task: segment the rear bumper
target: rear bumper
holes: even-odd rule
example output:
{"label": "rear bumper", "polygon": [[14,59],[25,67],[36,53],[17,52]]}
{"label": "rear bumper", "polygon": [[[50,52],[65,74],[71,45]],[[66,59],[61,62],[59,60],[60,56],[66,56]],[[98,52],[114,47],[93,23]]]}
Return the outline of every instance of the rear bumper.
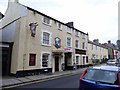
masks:
{"label": "rear bumper", "polygon": [[118,85],[114,85],[100,84],[96,84],[96,82],[91,82],[91,83],[81,80],[79,82],[79,90],[120,90],[120,87]]}

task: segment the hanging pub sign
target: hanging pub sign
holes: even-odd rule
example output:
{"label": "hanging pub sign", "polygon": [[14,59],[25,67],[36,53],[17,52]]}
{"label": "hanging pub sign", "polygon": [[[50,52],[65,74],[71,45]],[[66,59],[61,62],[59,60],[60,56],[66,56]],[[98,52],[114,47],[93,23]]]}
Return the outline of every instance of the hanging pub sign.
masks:
{"label": "hanging pub sign", "polygon": [[61,46],[61,39],[58,37],[56,37],[55,40],[55,46],[56,48],[60,48]]}
{"label": "hanging pub sign", "polygon": [[34,37],[35,37],[36,31],[36,26],[38,26],[37,22],[35,23],[31,23],[29,24],[31,32],[31,36]]}

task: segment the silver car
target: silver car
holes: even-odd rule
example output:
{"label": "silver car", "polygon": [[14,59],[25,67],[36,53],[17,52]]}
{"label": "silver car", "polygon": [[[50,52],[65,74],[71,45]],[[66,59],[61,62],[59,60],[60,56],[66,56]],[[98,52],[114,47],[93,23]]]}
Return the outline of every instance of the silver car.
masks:
{"label": "silver car", "polygon": [[107,62],[108,65],[116,65],[117,63],[117,59],[109,59]]}

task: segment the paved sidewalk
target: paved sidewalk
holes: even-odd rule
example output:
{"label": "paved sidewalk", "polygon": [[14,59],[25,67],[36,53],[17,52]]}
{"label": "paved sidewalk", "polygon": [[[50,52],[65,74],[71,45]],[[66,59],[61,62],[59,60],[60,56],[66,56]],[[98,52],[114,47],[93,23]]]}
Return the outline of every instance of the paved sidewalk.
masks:
{"label": "paved sidewalk", "polygon": [[2,80],[0,83],[0,88],[4,88],[10,86],[12,86],[25,83],[38,81],[43,80],[49,79],[52,78],[65,76],[79,73],[83,71],[84,69],[85,71],[85,68],[82,68],[75,70],[61,71],[50,74],[44,74],[31,76],[27,76],[18,78],[14,77],[4,77],[1,79],[0,77],[0,80]]}

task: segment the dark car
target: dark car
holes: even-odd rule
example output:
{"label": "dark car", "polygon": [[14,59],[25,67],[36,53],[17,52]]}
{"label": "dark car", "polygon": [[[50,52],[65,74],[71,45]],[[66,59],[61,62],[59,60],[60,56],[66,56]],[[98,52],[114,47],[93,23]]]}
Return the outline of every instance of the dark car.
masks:
{"label": "dark car", "polygon": [[79,89],[82,90],[120,90],[120,73],[119,69],[120,67],[114,66],[93,66],[95,67],[90,67],[85,70],[80,77],[79,84]]}

